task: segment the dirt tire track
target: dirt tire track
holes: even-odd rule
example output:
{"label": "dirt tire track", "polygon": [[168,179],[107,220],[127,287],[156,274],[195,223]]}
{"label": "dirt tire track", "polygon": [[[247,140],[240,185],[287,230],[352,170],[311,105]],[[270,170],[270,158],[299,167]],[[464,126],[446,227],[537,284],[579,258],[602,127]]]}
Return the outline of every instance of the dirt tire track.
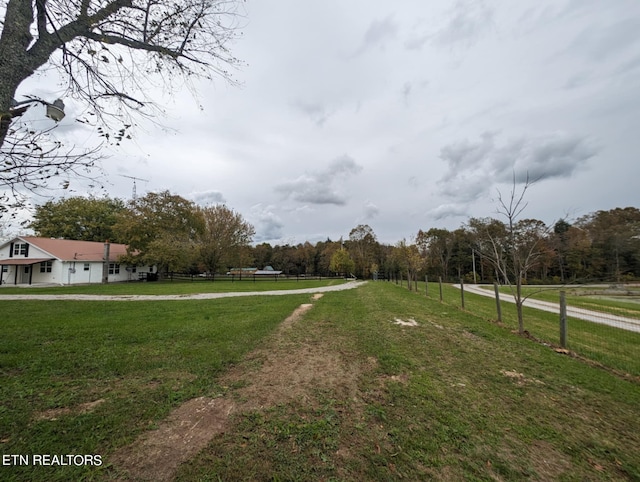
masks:
{"label": "dirt tire track", "polygon": [[[312,402],[314,390],[325,388],[336,389],[348,396],[355,393],[359,371],[347,365],[337,353],[330,352],[324,347],[290,341],[287,335],[291,329],[314,304],[310,303],[300,306],[282,322],[276,331],[263,347],[253,351],[240,363],[220,378],[222,385],[246,384],[219,398],[200,397],[186,402],[172,412],[160,425],[158,429],[144,433],[133,443],[116,451],[108,460],[117,471],[117,476],[124,476],[128,480],[142,480],[169,481],[173,479],[180,465],[193,457],[206,447],[214,437],[230,429],[232,414],[253,410],[261,410],[278,404],[296,401]],[[321,298],[322,294],[312,296],[313,301]]]}

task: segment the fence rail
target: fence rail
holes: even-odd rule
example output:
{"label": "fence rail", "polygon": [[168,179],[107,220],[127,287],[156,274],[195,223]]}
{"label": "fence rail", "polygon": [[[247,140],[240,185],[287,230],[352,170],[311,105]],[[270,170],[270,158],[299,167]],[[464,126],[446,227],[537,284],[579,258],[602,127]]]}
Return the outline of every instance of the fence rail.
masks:
{"label": "fence rail", "polygon": [[[640,380],[640,287],[624,288],[598,287],[572,287],[564,294],[566,309],[561,316],[561,304],[560,287],[542,289],[527,286],[524,292],[528,297],[523,306],[524,328],[529,336],[561,351],[561,347],[565,347],[567,352],[576,354],[636,380]],[[518,329],[517,314],[514,297],[507,288],[487,285],[452,284],[439,282],[430,283],[420,282],[422,295],[442,303],[453,305],[468,312],[474,312],[486,319],[492,319],[513,330]],[[490,302],[484,297],[496,300]],[[406,283],[407,287],[412,288],[411,284]]]}
{"label": "fence rail", "polygon": [[204,275],[184,273],[167,273],[163,276],[165,280],[174,281],[207,282],[235,282],[286,281],[324,280],[339,279],[343,279],[343,277],[337,277],[302,275],[292,275],[278,274],[270,275],[258,274],[260,275],[250,274],[243,275],[235,274],[212,274]]}

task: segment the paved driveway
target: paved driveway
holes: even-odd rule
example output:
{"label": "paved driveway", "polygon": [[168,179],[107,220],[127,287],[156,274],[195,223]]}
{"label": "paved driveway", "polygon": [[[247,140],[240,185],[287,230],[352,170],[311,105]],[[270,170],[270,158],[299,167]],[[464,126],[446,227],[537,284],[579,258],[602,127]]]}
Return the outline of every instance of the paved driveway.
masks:
{"label": "paved driveway", "polygon": [[[567,306],[567,316],[593,322],[602,324],[640,333],[640,320],[631,318],[624,317],[602,312]],[[559,304],[543,301],[531,299],[524,300],[524,306],[559,314]],[[478,285],[470,285],[464,284],[465,291],[493,298],[495,297],[493,288],[489,289],[482,288]],[[508,302],[515,303],[513,296],[504,294],[500,299]],[[459,289],[461,285],[457,284],[453,286]]]}

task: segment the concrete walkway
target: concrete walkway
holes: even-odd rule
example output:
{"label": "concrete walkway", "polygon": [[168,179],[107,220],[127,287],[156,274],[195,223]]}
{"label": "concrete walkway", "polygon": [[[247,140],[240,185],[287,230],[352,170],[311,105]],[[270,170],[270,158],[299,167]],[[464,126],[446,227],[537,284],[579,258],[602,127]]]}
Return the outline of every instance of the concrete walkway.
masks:
{"label": "concrete walkway", "polygon": [[[616,315],[579,308],[567,306],[567,316],[583,320],[615,327],[626,330],[640,333],[640,320]],[[524,300],[523,306],[529,307],[553,313],[559,314],[559,304],[543,301],[531,299]],[[467,292],[495,298],[493,287],[490,289],[483,288],[478,285],[470,285],[464,284],[465,293]],[[507,302],[515,303],[514,297],[509,294],[503,294],[500,299]],[[454,287],[460,289],[460,285],[457,283]]]}
{"label": "concrete walkway", "polygon": [[0,301],[7,300],[70,300],[93,301],[154,301],[177,300],[202,300],[235,297],[260,296],[281,296],[285,295],[322,293],[346,290],[356,288],[367,282],[363,281],[350,281],[343,284],[323,287],[283,290],[239,292],[200,293],[177,295],[94,295],[72,294],[16,294],[2,295],[0,292]]}

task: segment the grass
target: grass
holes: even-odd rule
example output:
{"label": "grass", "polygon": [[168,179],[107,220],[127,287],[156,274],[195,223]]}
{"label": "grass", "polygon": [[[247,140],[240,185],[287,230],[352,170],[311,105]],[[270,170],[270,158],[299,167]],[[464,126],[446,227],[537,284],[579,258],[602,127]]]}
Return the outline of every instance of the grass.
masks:
{"label": "grass", "polygon": [[282,279],[278,281],[266,280],[253,281],[249,279],[240,281],[220,280],[214,281],[198,279],[194,281],[179,281],[141,282],[100,284],[38,287],[34,286],[28,287],[12,287],[5,285],[0,289],[0,301],[3,295],[16,294],[81,294],[104,295],[159,295],[228,292],[240,292],[280,290],[310,288],[335,285],[345,283],[343,279],[308,280]]}
{"label": "grass", "polygon": [[[229,429],[178,471],[177,480],[525,480],[640,480],[640,419],[640,385],[575,358],[557,354],[549,348],[513,334],[510,314],[502,327],[491,321],[494,300],[468,295],[466,311],[458,309],[459,291],[445,286],[445,303],[439,303],[436,288],[428,298],[383,281],[352,290],[325,294],[288,333],[285,348],[270,344],[269,334],[296,306],[309,300],[307,295],[235,300],[117,303],[0,301],[3,335],[0,341],[0,445],[3,454],[66,453],[101,454],[106,463],[115,449],[128,445],[138,434],[153,428],[177,405],[193,397],[221,394],[220,376],[255,346],[286,352],[312,347],[338,359],[355,378],[354,386],[312,384],[307,398],[235,414]],[[54,480],[109,479],[109,467],[0,467],[1,480]],[[106,400],[92,412],[80,413],[74,408],[99,399]],[[539,311],[526,312],[527,323],[547,323]],[[70,407],[55,420],[41,419],[38,414]],[[396,318],[417,320],[417,327],[401,327],[390,322]]]}
{"label": "grass", "polygon": [[[568,348],[580,355],[611,369],[629,374],[634,377],[640,377],[640,334],[605,325],[569,317],[568,322]],[[525,329],[536,338],[555,346],[559,346],[559,318],[557,314],[549,313],[531,308],[523,307]],[[489,320],[496,320],[495,300],[466,292],[465,297],[465,309]],[[518,330],[515,304],[501,300],[503,326],[510,330]],[[448,285],[443,285],[444,301],[455,306],[461,306],[461,298],[460,291]],[[539,293],[541,299],[559,303],[558,290]],[[598,311],[607,312],[607,305],[599,304],[595,298],[589,308]],[[438,297],[438,285],[430,283],[429,292],[431,297]],[[424,282],[418,288],[424,294]],[[568,298],[566,303],[575,306],[572,300]],[[505,297],[511,295],[505,291]]]}
{"label": "grass", "polygon": [[[129,442],[139,433],[153,426],[179,404],[200,394],[217,391],[216,376],[229,365],[239,360],[297,306],[308,299],[307,295],[268,298],[252,297],[235,300],[119,303],[115,302],[48,301],[32,302],[8,301],[0,302],[2,317],[0,345],[0,446],[3,454],[108,454],[115,448]],[[90,476],[84,468],[41,468],[31,467],[1,467],[0,480],[76,480]],[[99,400],[103,401],[93,412],[82,413],[81,406]]]}
{"label": "grass", "polygon": [[[476,314],[411,293],[388,283],[371,284],[354,292],[335,293],[320,299],[291,336],[299,344],[323,346],[329,353],[340,353],[345,363],[356,369],[364,365],[355,394],[318,389],[311,401],[281,404],[261,412],[247,412],[237,417],[235,428],[212,442],[198,457],[182,467],[177,480],[527,480],[637,480],[640,475],[637,405],[640,401],[639,386],[518,336]],[[418,327],[400,327],[390,322],[395,318],[417,320]]]}

